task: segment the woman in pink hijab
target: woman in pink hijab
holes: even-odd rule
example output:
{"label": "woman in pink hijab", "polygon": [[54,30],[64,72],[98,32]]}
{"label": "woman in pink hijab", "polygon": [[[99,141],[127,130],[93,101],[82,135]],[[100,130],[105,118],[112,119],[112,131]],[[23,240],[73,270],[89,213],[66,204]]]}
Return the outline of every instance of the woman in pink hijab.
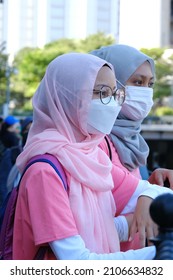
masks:
{"label": "woman in pink hijab", "polygon": [[67,178],[68,192],[65,191],[60,178],[49,164],[42,162],[31,165],[22,178],[16,209],[13,244],[13,259],[33,259],[39,247],[46,244],[53,250],[46,254],[46,259],[69,259],[73,260],[80,259],[153,259],[156,247],[152,246],[134,251],[120,252],[118,233],[128,239],[128,224],[126,218],[116,220],[115,216],[116,210],[115,202],[112,194],[113,182],[111,174],[112,164],[107,154],[98,147],[105,135],[110,133],[124,98],[124,93],[116,88],[116,81],[112,66],[104,60],[89,54],[70,53],[58,57],[49,64],[45,74],[33,98],[33,121],[24,150],[17,159],[17,165],[22,173],[28,161],[34,156],[47,153],[52,155],[61,163]]}

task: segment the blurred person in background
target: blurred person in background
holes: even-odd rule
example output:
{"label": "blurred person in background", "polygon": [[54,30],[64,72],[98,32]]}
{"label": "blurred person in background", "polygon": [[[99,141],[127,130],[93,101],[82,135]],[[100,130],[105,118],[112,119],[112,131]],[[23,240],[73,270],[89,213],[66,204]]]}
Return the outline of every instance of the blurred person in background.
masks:
{"label": "blurred person in background", "polygon": [[16,118],[15,117],[10,115],[11,116],[6,117],[3,122],[2,125],[0,133],[0,139],[6,148],[10,148],[13,146],[18,146],[20,143],[21,137],[20,132],[21,134],[21,128],[20,121]]}
{"label": "blurred person in background", "polygon": [[[7,188],[8,192],[11,191],[12,188],[17,186],[20,179],[21,175],[16,165],[17,164],[14,164],[10,171],[10,172],[7,179]],[[28,134],[29,131],[33,121],[33,117],[32,116],[28,116],[30,117],[27,117],[23,120],[21,122],[21,130],[22,144],[22,148],[23,148],[26,142]]]}
{"label": "blurred person in background", "polygon": [[21,175],[16,165],[16,158],[20,153],[25,145],[29,130],[33,120],[32,116],[30,116],[21,121],[21,128],[22,146],[17,146],[10,148],[6,149],[6,152],[5,152],[1,162],[0,163],[0,172],[4,167],[4,172],[1,172],[0,177],[0,225],[1,227],[3,216],[4,218],[4,213],[6,205],[6,201],[5,200],[7,196],[12,189],[13,187],[17,187],[18,184],[20,179]]}
{"label": "blurred person in background", "polygon": [[0,130],[1,132],[2,122],[3,124],[3,119],[4,118],[0,117]]}
{"label": "blurred person in background", "polygon": [[[3,155],[3,153],[5,150],[6,149],[2,141],[1,140],[0,138],[0,161]],[[4,118],[0,117],[0,131],[1,133],[2,122],[3,124],[3,119]]]}
{"label": "blurred person in background", "polygon": [[25,144],[27,139],[28,133],[33,121],[33,117],[31,116],[27,117],[21,122],[21,132],[22,142],[22,146],[23,148]]}
{"label": "blurred person in background", "polygon": [[17,156],[19,155],[22,150],[21,141],[21,127],[20,120],[19,120],[13,116],[9,115],[9,116],[5,118],[3,122],[2,127],[0,134],[0,140],[2,145],[1,146],[3,145],[3,150],[1,154],[0,161],[0,206],[1,208],[6,198],[8,193],[7,184],[7,179],[10,172],[12,168],[16,161]]}

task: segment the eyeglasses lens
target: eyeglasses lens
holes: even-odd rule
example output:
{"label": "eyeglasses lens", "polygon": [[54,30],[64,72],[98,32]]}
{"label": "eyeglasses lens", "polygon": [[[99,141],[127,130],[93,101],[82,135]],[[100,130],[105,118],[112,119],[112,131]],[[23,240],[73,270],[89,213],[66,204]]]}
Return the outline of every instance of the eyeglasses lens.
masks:
{"label": "eyeglasses lens", "polygon": [[109,103],[111,99],[113,94],[112,89],[108,86],[103,86],[100,90],[100,98],[102,103],[106,105],[107,104]]}
{"label": "eyeglasses lens", "polygon": [[100,90],[100,98],[102,103],[106,105],[107,104],[110,102],[112,97],[114,97],[114,98],[119,105],[122,105],[125,99],[125,90],[123,88],[117,89],[113,91],[109,86],[102,86],[102,88]]}

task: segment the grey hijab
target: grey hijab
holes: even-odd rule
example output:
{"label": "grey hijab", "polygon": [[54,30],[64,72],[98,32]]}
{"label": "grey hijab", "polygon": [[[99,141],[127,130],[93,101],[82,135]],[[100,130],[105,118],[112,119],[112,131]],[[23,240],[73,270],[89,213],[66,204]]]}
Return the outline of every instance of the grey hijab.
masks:
{"label": "grey hijab", "polygon": [[[141,121],[134,121],[126,118],[120,111],[117,119],[109,136],[111,139],[118,153],[121,162],[128,170],[132,171],[138,167],[146,164],[147,159],[149,152],[149,148],[146,142],[140,133],[141,129]],[[125,85],[130,76],[136,71],[138,67],[146,61],[149,61],[152,71],[154,77],[155,75],[155,70],[154,63],[153,59],[136,49],[132,47],[127,45],[118,44],[105,47],[101,47],[100,49],[92,51],[91,54],[95,55],[111,63],[114,67],[116,77],[121,83]]]}

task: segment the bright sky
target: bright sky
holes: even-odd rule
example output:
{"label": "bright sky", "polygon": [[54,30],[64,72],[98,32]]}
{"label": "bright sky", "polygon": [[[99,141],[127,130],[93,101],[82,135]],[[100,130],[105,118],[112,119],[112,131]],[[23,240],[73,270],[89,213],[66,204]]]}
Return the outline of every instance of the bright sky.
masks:
{"label": "bright sky", "polygon": [[159,45],[160,35],[159,37],[160,25],[160,0],[120,0],[120,6],[121,4],[120,12],[121,10],[120,17],[120,33],[119,42],[122,43],[132,45],[139,48],[142,47],[155,47]]}

